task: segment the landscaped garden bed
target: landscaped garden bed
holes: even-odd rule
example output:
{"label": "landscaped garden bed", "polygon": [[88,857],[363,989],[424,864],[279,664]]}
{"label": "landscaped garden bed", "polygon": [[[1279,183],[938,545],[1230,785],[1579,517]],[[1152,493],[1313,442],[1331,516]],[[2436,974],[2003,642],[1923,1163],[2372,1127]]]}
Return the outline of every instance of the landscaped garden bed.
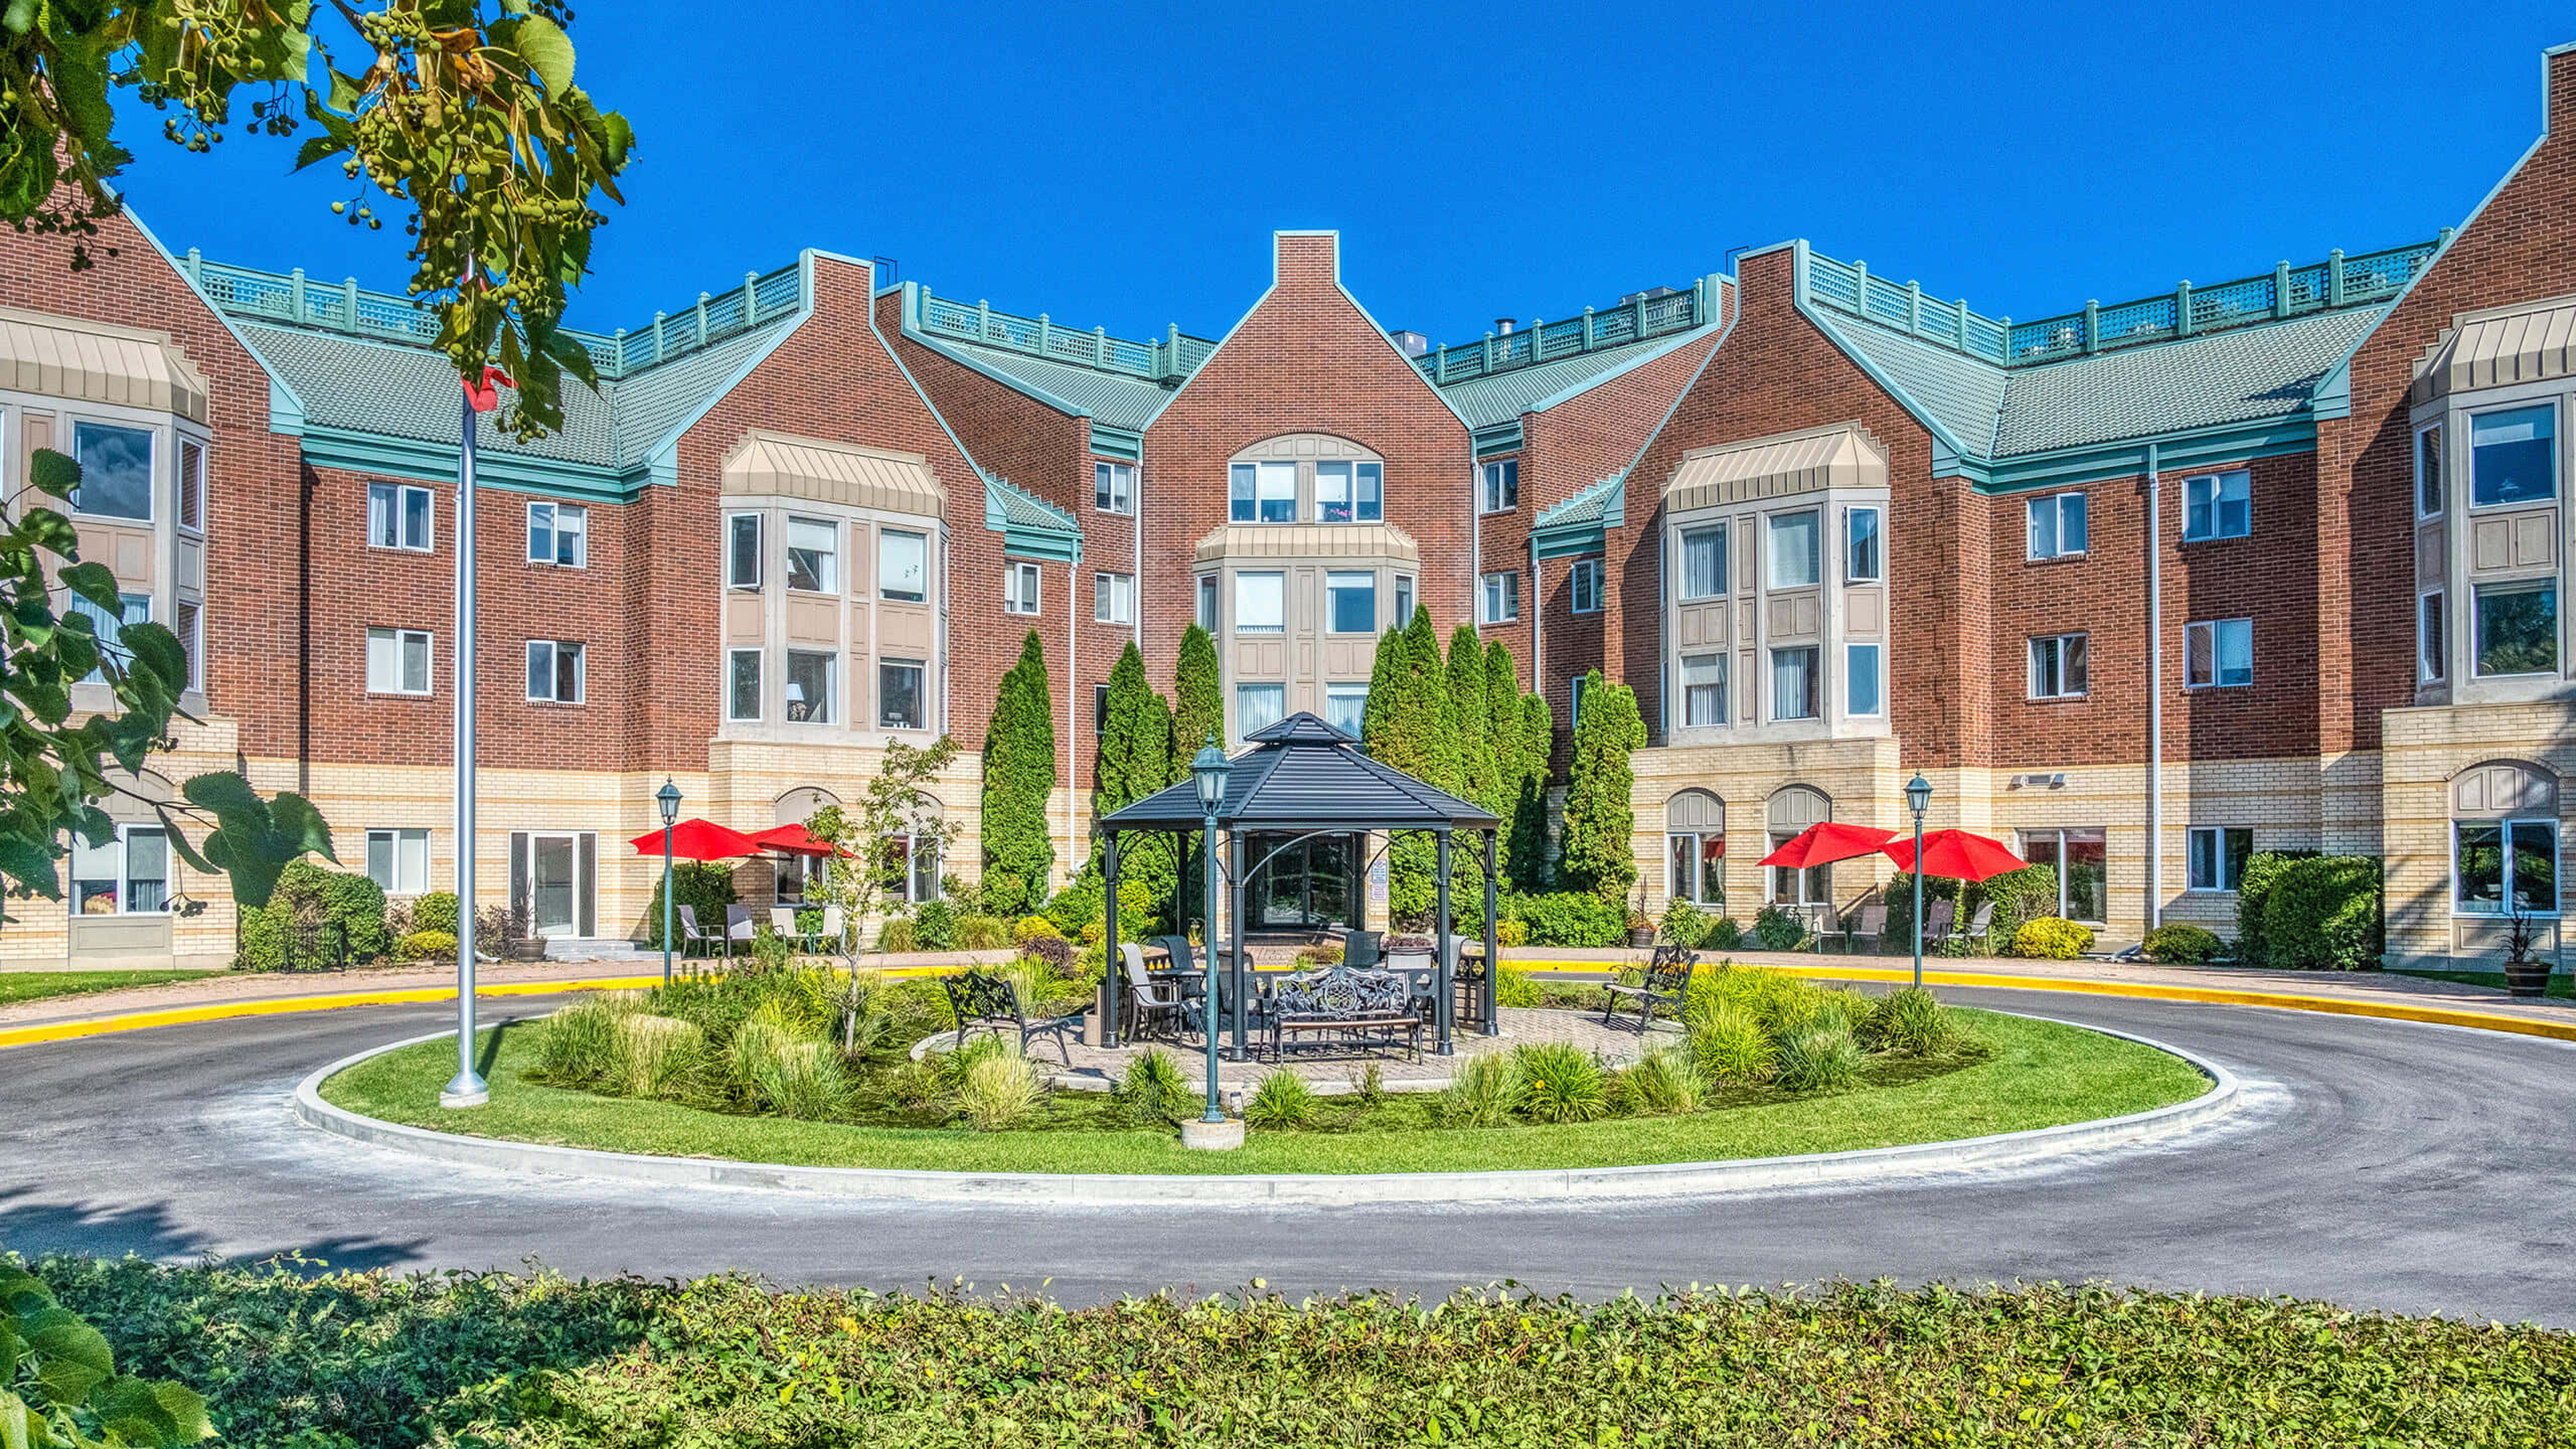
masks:
{"label": "landscaped garden bed", "polygon": [[1918,991],[1879,997],[1821,988],[1783,973],[1730,966],[1693,977],[1682,1030],[1656,1033],[1635,1062],[1613,1068],[1561,1040],[1460,1057],[1445,1091],[1381,1091],[1365,1054],[1334,1066],[1354,1090],[1320,1095],[1295,1070],[1272,1069],[1247,1096],[1250,1145],[1222,1155],[1181,1150],[1172,1128],[1203,1100],[1167,1054],[1141,1053],[1110,1092],[1050,1090],[1043,1067],[987,1035],[916,1060],[907,1048],[946,1024],[936,981],[873,985],[822,972],[757,972],[689,980],[652,992],[595,996],[545,1019],[501,1029],[490,1046],[493,1101],[466,1114],[439,1110],[436,1094],[453,1067],[453,1046],[429,1041],[368,1059],[326,1081],[323,1098],[350,1112],[437,1131],[643,1154],[919,1170],[1141,1173],[1483,1171],[1709,1161],[1942,1141],[2116,1116],[2193,1098],[2210,1085],[2191,1065],[2154,1048],[2070,1026],[1940,1006]]}
{"label": "landscaped garden bed", "polygon": [[572,1282],[547,1274],[310,1273],[309,1267],[172,1267],[63,1258],[31,1264],[67,1307],[103,1332],[121,1370],[201,1391],[226,1446],[343,1449],[419,1444],[616,1449],[693,1445],[1004,1446],[1680,1445],[2217,1446],[2233,1449],[2554,1445],[2576,1442],[2576,1337],[2537,1328],[2373,1314],[2295,1301],[2039,1286],[1987,1292],[1844,1285],[1806,1294],[1700,1290],[1591,1304],[1490,1290],[1432,1302],[1373,1296],[1296,1300],[1263,1292],[1197,1301],[1155,1295],[1069,1310],[1040,1299],[885,1296],[846,1289],[776,1292],[744,1279]]}

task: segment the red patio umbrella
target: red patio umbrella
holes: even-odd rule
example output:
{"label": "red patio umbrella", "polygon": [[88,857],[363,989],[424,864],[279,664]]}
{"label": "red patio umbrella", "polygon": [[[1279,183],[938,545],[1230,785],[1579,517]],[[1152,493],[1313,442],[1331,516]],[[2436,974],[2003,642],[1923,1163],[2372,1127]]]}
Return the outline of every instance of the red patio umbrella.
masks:
{"label": "red patio umbrella", "polygon": [[[761,846],[752,836],[699,818],[678,822],[671,831],[671,852],[675,858],[697,861],[708,861],[746,857],[759,853]],[[639,855],[659,856],[663,853],[664,835],[660,830],[633,838],[631,843]]]}
{"label": "red patio umbrella", "polygon": [[759,846],[786,853],[819,856],[850,853],[831,843],[813,835],[804,823],[791,822],[768,830],[753,833],[749,838]]}
{"label": "red patio umbrella", "polygon": [[1757,865],[1808,868],[1878,853],[1895,834],[1884,829],[1827,821],[1812,826],[1786,842],[1759,861]]}
{"label": "red patio umbrella", "polygon": [[[1997,840],[1959,827],[1930,831],[1923,837],[1923,863],[1920,874],[1978,882],[2029,865]],[[1884,853],[1902,869],[1915,871],[1913,840],[1899,837],[1884,845]]]}

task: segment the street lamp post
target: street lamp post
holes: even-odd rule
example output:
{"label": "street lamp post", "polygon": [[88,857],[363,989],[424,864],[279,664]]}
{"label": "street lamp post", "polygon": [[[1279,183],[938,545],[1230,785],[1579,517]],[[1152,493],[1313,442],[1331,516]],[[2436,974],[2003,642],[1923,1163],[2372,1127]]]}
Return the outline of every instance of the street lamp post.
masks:
{"label": "street lamp post", "polygon": [[[476,606],[475,535],[478,413],[472,389],[460,386],[461,435],[456,537],[456,698],[454,754],[456,847],[456,892],[458,899],[458,1072],[440,1093],[440,1105],[451,1110],[480,1106],[488,1102],[488,1085],[475,1068],[477,930],[475,889],[476,855]],[[474,276],[470,262],[465,278],[470,286]]]}
{"label": "street lamp post", "polygon": [[663,983],[666,987],[671,984],[675,909],[673,885],[673,829],[683,795],[667,775],[665,784],[655,795],[664,825],[665,865],[662,887],[664,905],[662,926],[663,948]]}
{"label": "street lamp post", "polygon": [[1924,831],[1924,817],[1932,795],[1932,786],[1918,771],[1904,790],[1913,818],[1915,851],[1913,861],[1915,879],[1912,894],[1913,932],[1913,986],[1920,989],[1922,983],[1923,920],[1924,916],[1922,855]]}
{"label": "street lamp post", "polygon": [[1207,742],[1192,760],[1191,771],[1203,813],[1204,845],[1203,849],[1205,926],[1204,933],[1205,982],[1202,1009],[1206,1103],[1202,1122],[1222,1123],[1228,1120],[1219,1096],[1216,950],[1218,942],[1218,893],[1216,855],[1217,816],[1231,767],[1212,730]]}

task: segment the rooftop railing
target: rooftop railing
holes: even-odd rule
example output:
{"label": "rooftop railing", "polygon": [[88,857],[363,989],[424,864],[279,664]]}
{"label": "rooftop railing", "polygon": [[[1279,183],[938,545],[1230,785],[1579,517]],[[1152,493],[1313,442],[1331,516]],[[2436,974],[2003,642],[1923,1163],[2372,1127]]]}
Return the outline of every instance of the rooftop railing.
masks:
{"label": "rooftop railing", "polygon": [[[301,269],[279,274],[206,261],[191,247],[182,263],[193,281],[219,308],[233,315],[317,328],[424,347],[435,343],[440,325],[437,312],[416,298],[361,289],[353,278],[335,284],[308,279]],[[721,294],[701,293],[693,305],[675,313],[657,313],[648,327],[605,334],[577,329],[563,329],[583,345],[603,381],[627,376],[792,314],[803,305],[801,268],[794,264],[765,274],[747,273],[742,284]]]}
{"label": "rooftop railing", "polygon": [[1190,376],[1215,349],[1215,341],[1182,334],[1174,324],[1160,341],[1138,341],[1110,336],[1102,327],[1086,331],[1054,324],[1047,313],[1033,318],[995,310],[983,299],[970,304],[938,296],[916,282],[904,284],[906,321],[925,334],[975,343],[1068,364],[1165,383]]}
{"label": "rooftop railing", "polygon": [[1981,316],[1962,301],[1946,302],[1924,294],[1916,283],[1897,284],[1870,273],[1865,263],[1844,263],[1809,252],[1804,281],[1807,299],[2002,366],[2025,366],[2388,300],[2405,287],[2451,237],[2447,227],[2432,241],[2351,257],[2337,249],[2325,261],[2298,268],[2282,262],[2271,273],[2202,288],[2181,282],[2172,293],[2105,306],[2089,302],[2083,310],[2023,323]]}
{"label": "rooftop railing", "polygon": [[1414,359],[1415,365],[1433,383],[1444,385],[1692,329],[1713,316],[1718,279],[1709,277],[1661,296],[1642,296],[1607,309],[1585,308],[1580,315],[1553,322],[1538,321],[1506,333],[1488,332],[1482,342],[1439,346]]}

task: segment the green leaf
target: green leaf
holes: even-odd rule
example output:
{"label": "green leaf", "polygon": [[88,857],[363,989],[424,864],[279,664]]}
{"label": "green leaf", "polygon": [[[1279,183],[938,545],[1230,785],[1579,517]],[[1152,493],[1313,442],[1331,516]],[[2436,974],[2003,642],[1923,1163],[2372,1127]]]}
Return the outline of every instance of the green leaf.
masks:
{"label": "green leaf", "polygon": [[329,827],[317,809],[301,794],[281,791],[269,803],[276,834],[292,849],[294,855],[313,853],[337,863]]}
{"label": "green leaf", "polygon": [[69,1312],[58,1308],[45,1308],[24,1317],[21,1332],[36,1358],[36,1382],[49,1401],[60,1406],[80,1404],[94,1387],[114,1375],[113,1353],[105,1337]]}
{"label": "green leaf", "polygon": [[299,170],[338,154],[345,148],[342,141],[328,134],[307,137],[299,149],[292,169]]}
{"label": "green leaf", "polygon": [[43,1419],[14,1392],[0,1387],[0,1449],[49,1449],[53,1441]]}
{"label": "green leaf", "polygon": [[574,49],[567,35],[551,20],[540,14],[531,13],[518,20],[512,38],[513,48],[536,74],[550,95],[560,95],[571,88],[574,68]]}
{"label": "green leaf", "polygon": [[62,569],[58,575],[60,582],[78,597],[98,607],[113,617],[120,617],[123,608],[118,582],[112,570],[94,560],[72,564]]}
{"label": "green leaf", "polygon": [[80,480],[81,470],[77,462],[61,452],[46,447],[33,453],[29,471],[30,482],[40,490],[58,497],[68,497]]}
{"label": "green leaf", "polygon": [[45,899],[59,899],[60,891],[54,853],[43,845],[20,834],[0,834],[0,872]]}
{"label": "green leaf", "polygon": [[237,772],[211,772],[190,778],[181,785],[181,795],[190,803],[219,817],[232,813],[264,811],[265,807],[246,779]]}

